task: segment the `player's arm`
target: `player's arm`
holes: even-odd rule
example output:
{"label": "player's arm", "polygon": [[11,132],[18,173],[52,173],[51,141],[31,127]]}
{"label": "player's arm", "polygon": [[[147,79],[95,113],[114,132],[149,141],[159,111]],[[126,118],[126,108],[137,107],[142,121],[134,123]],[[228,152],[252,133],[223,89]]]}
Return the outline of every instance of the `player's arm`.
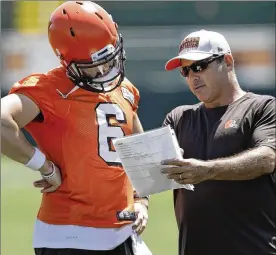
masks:
{"label": "player's arm", "polygon": [[[133,126],[132,134],[136,133],[140,133],[144,132],[142,125],[138,116],[137,113],[134,113]],[[142,198],[138,197],[135,191],[134,192],[134,197],[136,201],[140,200],[142,204],[143,203],[148,209],[148,199],[149,199],[148,197],[144,197]]]}
{"label": "player's arm", "polygon": [[17,94],[11,94],[1,99],[1,137],[2,141],[1,145],[2,153],[14,160],[23,164],[27,164],[30,159],[35,151],[34,147],[29,144],[25,137],[23,133],[20,129],[28,124],[39,114],[40,110],[34,102],[27,97],[23,95]]}
{"label": "player's arm", "polygon": [[29,98],[21,94],[11,94],[6,96],[1,99],[1,149],[3,154],[12,159],[18,162],[31,167],[32,168],[39,164],[41,164],[39,168],[33,170],[38,170],[46,177],[48,182],[53,185],[58,185],[58,175],[56,180],[51,179],[54,172],[59,175],[59,171],[53,171],[57,169],[50,161],[46,160],[45,155],[40,152],[36,149],[28,142],[23,133],[21,129],[31,122],[40,112],[39,107]]}
{"label": "player's arm", "polygon": [[133,122],[133,128],[132,132],[133,134],[136,133],[140,133],[144,132],[142,125],[138,116],[137,113],[134,113]]}
{"label": "player's arm", "polygon": [[[135,211],[137,214],[137,218],[133,225],[133,228],[138,235],[139,235],[145,230],[148,218],[148,212],[147,212],[149,204],[149,197],[139,197],[134,189],[134,198],[135,204],[134,202]],[[134,113],[133,125],[133,129],[132,132],[135,133],[140,133],[144,132],[142,125],[138,116],[137,113]]]}

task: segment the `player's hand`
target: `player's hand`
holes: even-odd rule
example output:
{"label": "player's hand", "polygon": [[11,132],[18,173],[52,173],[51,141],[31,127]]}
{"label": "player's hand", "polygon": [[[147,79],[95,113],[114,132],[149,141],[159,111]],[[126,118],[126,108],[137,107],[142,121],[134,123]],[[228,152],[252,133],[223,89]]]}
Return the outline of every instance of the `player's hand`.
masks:
{"label": "player's hand", "polygon": [[134,206],[135,212],[137,216],[137,218],[133,225],[133,229],[139,236],[145,229],[147,224],[148,218],[148,211],[147,207],[138,200],[139,201],[135,201]]}
{"label": "player's hand", "polygon": [[161,162],[162,165],[166,166],[166,165],[171,167],[164,167],[161,171],[161,173],[167,174],[167,178],[175,180],[177,183],[182,184],[196,184],[201,182],[212,178],[213,177],[211,172],[210,165],[205,161],[203,161],[195,159],[169,159]]}
{"label": "player's hand", "polygon": [[54,165],[54,163],[50,161],[46,161],[42,168],[40,169],[39,170],[43,178],[43,179],[36,181],[33,183],[34,187],[41,188],[42,188],[41,192],[43,193],[52,192],[58,189],[58,188],[61,184],[61,176],[60,171],[58,167]]}

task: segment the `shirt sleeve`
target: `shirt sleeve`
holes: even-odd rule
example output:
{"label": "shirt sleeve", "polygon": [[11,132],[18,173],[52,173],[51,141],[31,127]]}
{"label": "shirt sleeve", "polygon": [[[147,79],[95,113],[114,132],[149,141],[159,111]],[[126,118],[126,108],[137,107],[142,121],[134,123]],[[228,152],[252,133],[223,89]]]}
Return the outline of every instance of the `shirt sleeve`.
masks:
{"label": "shirt sleeve", "polygon": [[276,105],[275,98],[269,98],[271,99],[265,101],[263,107],[260,107],[260,109],[257,113],[255,118],[253,130],[252,139],[251,141],[252,147],[267,146],[276,149],[276,138],[275,140],[276,134]]}
{"label": "shirt sleeve", "polygon": [[167,125],[171,126],[172,129],[174,129],[174,122],[173,117],[173,113],[172,111],[168,113],[165,118],[163,122],[162,126],[169,126]]}
{"label": "shirt sleeve", "polygon": [[15,93],[20,94],[22,94],[30,98],[39,108],[44,117],[44,121],[51,121],[52,118],[54,114],[54,106],[53,101],[49,92],[47,89],[47,79],[40,75],[33,75],[27,77],[20,81],[14,84],[9,92],[9,94]]}

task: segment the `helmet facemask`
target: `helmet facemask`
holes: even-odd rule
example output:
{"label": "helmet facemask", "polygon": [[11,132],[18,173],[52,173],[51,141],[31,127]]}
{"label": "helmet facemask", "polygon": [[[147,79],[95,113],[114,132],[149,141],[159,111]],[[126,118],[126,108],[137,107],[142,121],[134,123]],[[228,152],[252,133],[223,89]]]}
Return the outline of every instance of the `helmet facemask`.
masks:
{"label": "helmet facemask", "polygon": [[123,40],[120,34],[115,48],[111,43],[99,51],[91,55],[92,61],[72,61],[67,67],[67,73],[69,77],[78,87],[94,92],[102,93],[111,91],[120,85],[120,84],[124,78],[124,74],[125,70],[124,66],[125,56],[125,52],[123,48]]}

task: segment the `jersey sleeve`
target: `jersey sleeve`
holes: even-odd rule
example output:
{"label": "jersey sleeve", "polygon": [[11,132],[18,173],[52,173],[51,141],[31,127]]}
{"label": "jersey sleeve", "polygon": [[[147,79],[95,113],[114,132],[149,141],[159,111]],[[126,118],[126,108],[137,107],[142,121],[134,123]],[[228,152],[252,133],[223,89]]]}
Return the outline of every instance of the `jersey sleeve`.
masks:
{"label": "jersey sleeve", "polygon": [[136,113],[139,107],[140,95],[139,90],[135,87],[133,86],[134,101],[133,108],[133,109]]}
{"label": "jersey sleeve", "polygon": [[125,78],[122,86],[121,87],[122,93],[124,98],[130,102],[132,106],[133,111],[136,112],[137,112],[138,108],[139,108],[140,94],[138,89],[126,78]]}
{"label": "jersey sleeve", "polygon": [[276,149],[276,105],[275,98],[270,97],[269,99],[264,102],[257,112],[255,117],[253,130],[252,139],[251,141],[252,147],[267,146]]}
{"label": "jersey sleeve", "polygon": [[44,122],[49,121],[51,121],[52,117],[54,113],[54,109],[53,100],[51,100],[51,96],[47,89],[47,78],[42,75],[32,75],[25,78],[14,84],[9,92],[9,94],[13,94],[14,93],[18,94],[22,94],[30,98],[39,108],[44,118]]}

